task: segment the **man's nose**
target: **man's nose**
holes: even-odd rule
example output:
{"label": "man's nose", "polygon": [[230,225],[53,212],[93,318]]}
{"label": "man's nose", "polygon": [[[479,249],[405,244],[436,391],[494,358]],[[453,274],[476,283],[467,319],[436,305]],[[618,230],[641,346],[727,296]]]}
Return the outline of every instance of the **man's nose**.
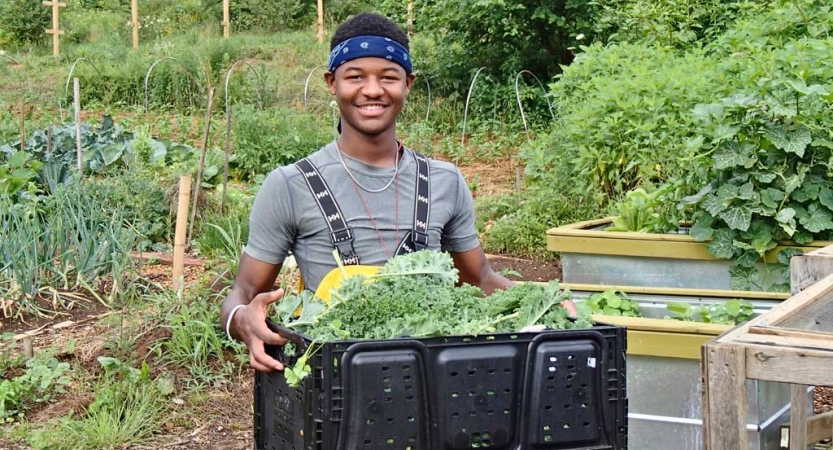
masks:
{"label": "man's nose", "polygon": [[382,95],[384,91],[378,78],[373,76],[369,76],[365,78],[365,82],[362,88],[362,93],[369,97],[377,97]]}

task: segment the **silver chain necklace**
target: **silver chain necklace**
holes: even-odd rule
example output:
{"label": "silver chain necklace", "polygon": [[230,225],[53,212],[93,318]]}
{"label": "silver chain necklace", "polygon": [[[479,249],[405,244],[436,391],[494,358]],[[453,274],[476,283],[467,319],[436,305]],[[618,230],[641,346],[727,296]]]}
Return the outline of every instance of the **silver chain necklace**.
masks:
{"label": "silver chain necklace", "polygon": [[384,191],[392,185],[397,176],[401,158],[400,153],[402,145],[398,143],[395,161],[395,171],[389,182],[379,189],[370,189],[362,185],[356,178],[349,169],[345,161],[341,150],[336,142],[335,146],[341,163],[345,170],[356,185],[366,192],[373,193],[379,193]]}

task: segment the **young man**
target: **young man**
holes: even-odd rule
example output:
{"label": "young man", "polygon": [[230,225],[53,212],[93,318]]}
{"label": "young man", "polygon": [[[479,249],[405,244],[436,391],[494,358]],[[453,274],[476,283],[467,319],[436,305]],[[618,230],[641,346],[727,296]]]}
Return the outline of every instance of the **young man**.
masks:
{"label": "young man", "polygon": [[324,76],[330,92],[336,99],[341,114],[339,138],[299,163],[278,168],[267,177],[255,200],[251,215],[250,234],[232,291],[222,304],[221,323],[230,335],[245,342],[249,350],[252,368],[262,371],[282,370],[283,366],[264,352],[264,344],[283,345],[287,341],[264,325],[271,304],[281,299],[283,291],[270,291],[289,251],[294,254],[307,288],[314,291],[325,275],[336,266],[332,251],[336,248],[345,264],[381,265],[395,255],[425,248],[450,252],[462,281],[479,287],[489,294],[496,289],[511,287],[513,283],[491,269],[479,244],[475,228],[472,196],[459,170],[452,164],[424,158],[404,146],[396,137],[396,120],[403,107],[415,79],[405,33],[389,19],[376,14],[360,14],[340,24],[332,40],[329,69]]}

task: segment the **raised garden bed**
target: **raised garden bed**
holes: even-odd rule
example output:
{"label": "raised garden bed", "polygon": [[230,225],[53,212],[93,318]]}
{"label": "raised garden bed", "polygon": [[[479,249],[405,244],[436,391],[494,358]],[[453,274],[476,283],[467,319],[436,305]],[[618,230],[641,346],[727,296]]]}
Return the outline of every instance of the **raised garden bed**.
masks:
{"label": "raised garden bed", "polygon": [[[594,284],[724,290],[731,290],[730,268],[734,261],[716,259],[707,249],[708,242],[698,242],[686,234],[684,229],[675,234],[662,234],[627,232],[608,232],[604,230],[612,223],[612,218],[606,218],[575,223],[547,230],[547,249],[561,254],[564,282]],[[762,275],[777,262],[777,253],[785,248],[797,248],[807,253],[833,244],[829,241],[816,241],[808,245],[800,246],[785,242],[769,251],[760,265]],[[782,279],[774,280],[768,282],[789,282]]]}

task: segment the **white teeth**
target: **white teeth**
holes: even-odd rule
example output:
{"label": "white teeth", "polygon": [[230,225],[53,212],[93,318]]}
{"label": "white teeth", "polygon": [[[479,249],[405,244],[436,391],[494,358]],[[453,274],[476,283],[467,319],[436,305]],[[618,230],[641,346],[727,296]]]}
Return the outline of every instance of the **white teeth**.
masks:
{"label": "white teeth", "polygon": [[379,105],[366,105],[368,106],[364,106],[360,107],[361,109],[366,110],[376,110],[383,109],[383,106]]}

